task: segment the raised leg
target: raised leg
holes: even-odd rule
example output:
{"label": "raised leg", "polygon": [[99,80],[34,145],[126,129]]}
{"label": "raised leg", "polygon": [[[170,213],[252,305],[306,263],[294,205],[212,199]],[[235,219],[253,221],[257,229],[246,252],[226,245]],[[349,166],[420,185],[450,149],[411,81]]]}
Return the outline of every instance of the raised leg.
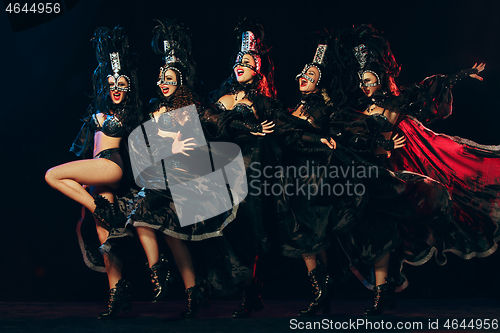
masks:
{"label": "raised leg", "polygon": [[48,170],[45,176],[47,183],[55,189],[86,207],[89,211],[94,212],[95,208],[94,199],[81,185],[100,186],[105,186],[111,189],[116,189],[122,177],[123,173],[120,167],[111,161],[104,159],[93,159],[91,160],[83,160],[66,163],[55,167]]}

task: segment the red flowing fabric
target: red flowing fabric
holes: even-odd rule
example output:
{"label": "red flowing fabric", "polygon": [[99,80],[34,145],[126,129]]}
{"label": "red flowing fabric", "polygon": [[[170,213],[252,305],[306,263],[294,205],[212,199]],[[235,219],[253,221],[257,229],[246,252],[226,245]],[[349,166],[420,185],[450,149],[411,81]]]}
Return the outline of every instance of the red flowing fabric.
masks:
{"label": "red flowing fabric", "polygon": [[464,239],[463,244],[454,244],[452,248],[446,250],[466,259],[474,257],[484,257],[494,252],[497,247],[497,243],[500,238],[500,146],[491,146],[481,145],[466,139],[435,133],[410,116],[406,118],[398,124],[397,130],[406,137],[406,146],[393,151],[392,161],[396,170],[404,170],[419,173],[430,177],[444,184],[452,197],[455,223],[459,225],[462,233],[467,233],[459,239]]}

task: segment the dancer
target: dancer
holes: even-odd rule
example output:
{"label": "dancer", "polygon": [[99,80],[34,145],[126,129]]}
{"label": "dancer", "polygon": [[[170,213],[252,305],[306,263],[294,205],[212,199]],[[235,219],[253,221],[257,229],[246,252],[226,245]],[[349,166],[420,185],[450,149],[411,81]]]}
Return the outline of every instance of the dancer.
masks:
{"label": "dancer", "polygon": [[[381,164],[393,170],[394,168],[387,156],[399,156],[409,151],[419,151],[420,145],[411,131],[404,131],[404,136],[397,134],[393,137],[395,141],[390,140],[395,125],[399,128],[402,121],[408,119],[413,115],[427,123],[448,115],[451,110],[451,87],[461,78],[469,76],[481,79],[477,74],[484,69],[484,64],[474,65],[471,69],[450,77],[439,75],[428,78],[419,84],[398,88],[394,82],[400,70],[390,49],[389,43],[370,26],[363,25],[355,33],[355,43],[351,45],[359,65],[353,72],[359,77],[361,90],[365,95],[355,102],[351,111],[343,114],[345,119],[350,118],[349,126],[345,122],[342,129],[336,128],[336,132],[344,142],[348,141],[358,148],[373,152]],[[439,265],[446,262],[445,252],[454,252],[464,257],[483,256],[492,252],[496,245],[494,240],[498,235],[482,233],[480,239],[488,238],[489,242],[478,243],[474,241],[478,232],[472,234],[457,216],[457,208],[464,206],[453,193],[457,191],[456,186],[461,187],[462,180],[455,184],[443,181],[450,176],[438,177],[445,169],[436,170],[435,166],[443,164],[438,154],[432,156],[419,153],[423,162],[430,157],[437,157],[432,162],[431,172],[422,168],[413,167],[406,159],[397,170],[413,171],[429,176],[425,182],[434,186],[418,186],[411,199],[419,198],[418,191],[425,198],[414,212],[418,215],[425,212],[422,218],[400,216],[396,208],[392,213],[396,221],[397,239],[400,244],[385,253],[381,253],[375,260],[375,305],[365,311],[367,315],[381,314],[386,306],[390,306],[395,300],[394,290],[397,285],[401,291],[407,283],[401,272],[403,262],[420,265],[428,261],[434,254]],[[447,155],[455,150],[450,144],[447,148],[438,145]],[[412,142],[411,149],[406,143],[406,134],[410,134]],[[451,197],[447,194],[448,200],[444,196],[445,187],[450,191]],[[433,212],[436,218],[425,221],[425,217],[431,218]],[[493,185],[490,178],[485,188]],[[357,270],[358,276],[367,275]],[[496,223],[490,219],[490,226]],[[357,246],[362,243],[358,237]],[[369,245],[370,241],[365,241],[365,246]],[[470,205],[465,204],[466,208],[470,209]],[[489,152],[490,158],[495,154]],[[397,250],[389,255],[393,249]]]}
{"label": "dancer", "polygon": [[274,163],[274,154],[271,150],[269,134],[273,132],[273,125],[274,110],[281,107],[274,98],[276,94],[273,82],[273,65],[268,55],[268,50],[264,42],[264,31],[262,25],[244,19],[239,22],[235,30],[238,35],[239,46],[231,77],[224,82],[219,90],[213,94],[214,107],[205,111],[202,120],[211,139],[234,142],[241,148],[245,166],[249,189],[247,197],[239,205],[236,221],[227,227],[224,232],[227,248],[231,248],[240,260],[241,265],[238,279],[234,279],[234,285],[243,284],[239,309],[232,314],[234,318],[249,317],[254,310],[261,310],[264,306],[260,293],[260,283],[254,274],[258,256],[268,250],[269,246],[268,234],[265,228],[267,221],[272,221],[272,216],[265,213],[273,210],[271,199],[260,192],[262,181],[261,167]]}
{"label": "dancer", "polygon": [[[185,226],[181,226],[181,217],[192,214],[193,218],[204,214],[203,208],[210,212],[219,209],[218,204],[224,207],[223,199],[217,197],[209,180],[197,177],[211,173],[210,157],[205,149],[206,143],[199,123],[197,110],[200,106],[195,90],[197,80],[194,63],[191,53],[191,41],[186,29],[183,25],[175,21],[157,21],[153,33],[152,48],[155,53],[162,55],[166,65],[161,67],[157,84],[159,97],[151,100],[149,106],[149,120],[142,125],[143,129],[134,133],[129,140],[134,159],[133,163],[151,164],[150,155],[144,157],[142,162],[138,158],[151,151],[154,160],[159,161],[156,175],[141,175],[137,182],[145,186],[137,195],[128,222],[135,228],[148,259],[149,270],[154,287],[153,302],[157,302],[166,295],[171,274],[168,268],[168,262],[160,253],[158,245],[158,234],[163,235],[176,263],[184,283],[188,300],[187,310],[181,314],[181,318],[194,318],[202,306],[210,306],[206,290],[201,279],[197,278],[191,253],[185,241],[200,241],[222,235],[222,229],[232,220],[230,212]],[[143,141],[143,130],[148,133],[148,150],[140,146]],[[179,193],[174,191],[173,186],[183,186],[184,197],[180,198]],[[227,191],[224,183],[216,189]],[[174,197],[179,202],[183,202],[182,206],[174,204]],[[189,184],[194,180],[196,184]]]}
{"label": "dancer", "polygon": [[[92,146],[92,141],[89,132],[93,133],[93,158],[76,161],[57,166],[47,171],[45,178],[48,184],[72,199],[80,203],[94,215],[97,233],[100,243],[105,243],[111,229],[122,226],[126,221],[120,216],[115,204],[114,192],[118,187],[122,178],[124,165],[120,153],[120,145],[124,136],[134,128],[140,115],[135,67],[129,54],[128,40],[122,27],[118,26],[111,30],[104,27],[96,29],[93,40],[97,59],[99,64],[93,75],[94,93],[94,101],[87,111],[88,116],[80,134],[72,148],[78,156],[85,157]],[[110,288],[108,310],[99,314],[99,319],[112,319],[121,311],[130,311],[129,292],[129,283],[122,278],[120,265],[111,255],[105,255],[104,260]],[[86,191],[88,186],[92,186],[90,190],[92,194]],[[98,251],[97,246],[93,251]]]}
{"label": "dancer", "polygon": [[[281,156],[281,165],[286,170],[304,170],[309,170],[302,177],[293,172],[281,178],[280,187],[283,191],[277,200],[278,216],[282,253],[286,256],[304,259],[313,288],[313,298],[307,308],[299,311],[299,316],[314,316],[321,308],[325,314],[330,311],[330,290],[333,282],[326,269],[327,263],[326,249],[330,246],[330,239],[333,233],[347,227],[353,219],[346,215],[340,218],[340,212],[347,204],[343,199],[323,192],[323,186],[328,182],[326,174],[318,174],[314,171],[333,163],[346,164],[340,161],[341,157],[330,151],[338,146],[335,141],[329,137],[328,128],[329,115],[334,111],[328,89],[332,88],[331,63],[328,63],[328,45],[326,41],[318,45],[312,62],[305,65],[304,69],[296,76],[301,94],[301,99],[298,105],[288,113],[279,113],[276,122],[276,134],[283,148]],[[327,198],[327,204],[321,203],[320,193]],[[302,186],[307,188],[307,193],[299,190]],[[311,189],[317,193],[310,194]]]}

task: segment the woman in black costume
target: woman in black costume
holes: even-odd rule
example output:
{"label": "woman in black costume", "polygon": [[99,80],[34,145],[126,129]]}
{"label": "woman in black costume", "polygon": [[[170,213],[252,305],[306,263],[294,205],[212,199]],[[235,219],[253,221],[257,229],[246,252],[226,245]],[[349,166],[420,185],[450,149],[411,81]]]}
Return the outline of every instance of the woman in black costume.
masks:
{"label": "woman in black costume", "polygon": [[[160,255],[156,233],[162,233],[170,249],[183,280],[188,298],[188,309],[181,314],[181,318],[195,318],[201,306],[209,306],[207,291],[196,277],[192,256],[185,241],[199,241],[222,235],[221,231],[231,220],[230,212],[211,218],[215,213],[204,219],[207,213],[215,212],[225,213],[223,198],[217,197],[216,192],[222,189],[227,192],[224,184],[215,188],[210,180],[199,178],[212,171],[210,161],[197,110],[200,106],[195,91],[196,79],[195,66],[191,54],[191,41],[183,25],[174,21],[158,22],[153,32],[152,47],[155,53],[162,55],[166,64],[160,68],[159,78],[157,83],[159,98],[151,99],[149,107],[149,120],[130,136],[129,141],[133,166],[145,171],[136,176],[136,183],[144,187],[136,196],[128,223],[134,226],[148,258],[149,269],[154,287],[153,303],[164,297],[167,292],[167,285],[171,278],[167,260]],[[147,137],[147,150],[144,144],[144,132]],[[155,165],[150,166],[151,160],[156,161]]]}
{"label": "woman in black costume", "polygon": [[[134,127],[138,122],[140,110],[137,94],[137,82],[135,72],[135,66],[130,59],[128,41],[123,28],[117,26],[112,30],[105,28],[96,29],[93,40],[97,59],[99,64],[93,75],[94,93],[94,102],[87,111],[87,117],[80,133],[72,148],[75,153],[85,159],[64,164],[48,170],[45,177],[48,184],[82,205],[94,214],[96,228],[100,244],[105,242],[112,228],[123,226],[124,222],[115,206],[114,192],[118,187],[122,178],[124,165],[119,151],[122,140]],[[111,255],[105,255],[104,260],[110,288],[110,296],[107,310],[99,315],[99,319],[113,318],[118,312],[130,310],[128,287],[128,283],[121,278],[121,266]],[[91,186],[91,195],[87,191],[87,186]],[[93,152],[92,149],[92,133],[93,135]]]}
{"label": "woman in black costume", "polygon": [[224,239],[227,243],[226,248],[230,248],[241,264],[238,276],[234,281],[235,285],[243,284],[240,309],[233,313],[233,317],[238,318],[250,316],[252,311],[264,308],[259,289],[260,284],[255,277],[255,268],[258,256],[269,249],[269,241],[265,226],[273,218],[268,212],[273,210],[268,197],[261,193],[261,168],[273,162],[273,154],[268,135],[273,132],[273,125],[274,110],[280,107],[275,98],[275,89],[273,83],[273,66],[268,54],[268,50],[264,43],[264,32],[262,26],[244,19],[237,26],[236,31],[240,45],[231,77],[223,83],[220,89],[213,96],[214,106],[204,112],[202,119],[208,134],[215,141],[227,141],[235,143],[241,148],[248,184],[248,194],[239,205],[235,222],[228,226],[224,232]]}
{"label": "woman in black costume", "polygon": [[[445,251],[472,253],[467,244],[471,234],[453,216],[457,208],[452,187],[446,185],[440,177],[405,163],[394,175],[393,181],[373,187],[378,198],[370,201],[377,204],[369,209],[377,213],[376,223],[369,220],[357,225],[349,240],[342,240],[353,264],[353,271],[363,280],[368,274],[362,266],[373,261],[375,273],[375,305],[365,310],[367,315],[376,315],[382,313],[385,307],[391,305],[395,299],[394,291],[396,286],[401,290],[407,283],[401,271],[403,261],[417,266],[425,263],[433,254],[440,265],[446,262]],[[340,141],[348,142],[354,150],[365,153],[364,158],[385,167],[389,170],[395,170],[388,157],[410,150],[406,144],[406,133],[393,136],[395,141],[390,140],[395,126],[411,115],[427,123],[448,115],[451,108],[451,88],[459,79],[469,76],[482,79],[476,74],[484,69],[484,64],[475,65],[471,69],[450,77],[439,75],[428,78],[419,84],[398,88],[394,80],[400,69],[395,60],[387,41],[370,26],[361,26],[354,33],[354,43],[346,47],[354,50],[357,62],[353,71],[359,77],[361,89],[364,95],[350,109],[336,114],[331,133]],[[385,230],[392,230],[386,236],[386,241],[380,242],[385,237],[377,237],[385,224]],[[362,228],[365,224],[375,232],[363,234]],[[391,195],[391,187],[400,187],[399,194]],[[369,247],[372,251],[372,258],[360,253],[366,253]],[[420,148],[414,144],[410,151],[415,151]],[[403,147],[396,150],[398,141]],[[398,179],[403,180],[404,186],[398,183]],[[375,160],[366,154],[374,154]],[[423,173],[431,178],[413,172]]]}
{"label": "woman in black costume", "polygon": [[[288,113],[278,113],[276,121],[276,135],[282,147],[280,165],[286,172],[280,180],[281,194],[277,200],[280,242],[283,255],[303,259],[307,267],[309,277],[312,283],[314,296],[308,307],[299,312],[299,316],[311,316],[321,309],[325,312],[330,311],[329,292],[332,281],[326,269],[327,261],[326,250],[330,245],[331,234],[348,226],[353,219],[348,216],[340,217],[343,198],[333,196],[328,193],[322,193],[326,182],[332,185],[326,174],[316,173],[331,163],[346,165],[347,157],[332,151],[336,146],[336,142],[328,136],[328,123],[330,114],[334,109],[328,91],[331,87],[331,68],[333,64],[327,55],[329,54],[327,42],[318,45],[312,62],[305,65],[304,69],[296,76],[301,94],[301,99],[297,106]],[[322,203],[321,197],[334,199]],[[301,173],[297,174],[297,170],[308,170],[305,174]],[[303,193],[300,188],[308,189]]]}

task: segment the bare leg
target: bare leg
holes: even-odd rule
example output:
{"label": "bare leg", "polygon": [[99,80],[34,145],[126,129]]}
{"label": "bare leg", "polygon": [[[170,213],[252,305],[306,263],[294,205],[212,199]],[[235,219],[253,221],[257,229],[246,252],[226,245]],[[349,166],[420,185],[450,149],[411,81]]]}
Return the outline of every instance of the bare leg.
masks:
{"label": "bare leg", "polygon": [[327,256],[326,251],[322,251],[317,256],[314,254],[310,254],[310,253],[302,255],[306,265],[309,272],[313,270],[317,267],[317,259],[319,259],[325,266],[326,268],[327,264]]}
{"label": "bare leg", "polygon": [[311,254],[304,254],[302,255],[308,270],[309,273],[317,267],[316,256],[317,255]]}
{"label": "bare leg", "polygon": [[388,253],[383,256],[379,258],[377,258],[377,260],[374,265],[375,272],[376,284],[377,286],[385,284],[388,277],[388,269],[389,263],[390,253]]}
{"label": "bare leg", "polygon": [[191,256],[189,251],[186,245],[182,240],[166,235],[165,238],[168,245],[172,253],[177,266],[184,282],[185,288],[187,289],[195,286],[195,274]]}
{"label": "bare leg", "polygon": [[[106,269],[110,289],[115,288],[116,284],[122,277],[121,268],[108,258],[105,254],[103,257]],[[94,187],[92,193],[95,194],[100,194],[111,202],[115,201],[113,193],[110,189],[103,186],[98,187]],[[100,243],[103,244],[106,240],[109,234],[108,230],[105,229],[100,221],[94,219],[96,222],[96,228]]]}
{"label": "bare leg", "polygon": [[94,198],[81,186],[82,184],[94,186],[107,186],[112,189],[117,187],[122,177],[123,173],[120,167],[111,161],[104,159],[91,159],[87,160],[76,161],[63,164],[50,169],[46,172],[45,179],[49,185],[67,196],[83,205],[93,213],[95,209]]}
{"label": "bare leg", "polygon": [[156,236],[156,231],[151,228],[147,227],[143,227],[137,226],[136,229],[137,233],[142,245],[147,257],[149,266],[150,268],[154,265],[159,261],[159,251],[158,244]]}

